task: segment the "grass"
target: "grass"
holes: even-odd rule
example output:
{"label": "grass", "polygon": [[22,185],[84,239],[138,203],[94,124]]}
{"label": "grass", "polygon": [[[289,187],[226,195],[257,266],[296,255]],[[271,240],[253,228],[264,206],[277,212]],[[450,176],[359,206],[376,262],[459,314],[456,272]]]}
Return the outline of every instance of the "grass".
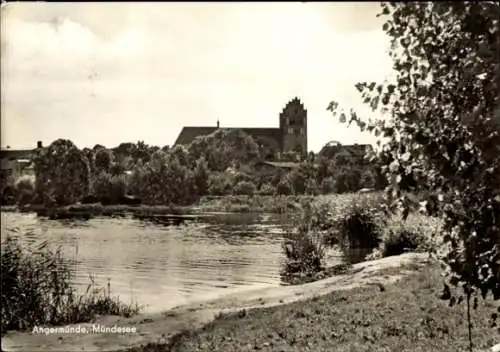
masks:
{"label": "grass", "polygon": [[141,308],[136,304],[125,304],[116,297],[112,297],[109,281],[107,290],[96,285],[92,278],[84,294],[78,294],[71,284],[72,280],[72,275],[67,262],[62,256],[60,248],[55,251],[49,249],[46,241],[37,246],[22,246],[18,239],[8,237],[2,244],[1,269],[1,281],[2,285],[1,296],[1,331],[2,335],[9,330],[26,330],[38,325],[62,325],[90,321],[99,315],[118,315],[127,317],[137,314]]}
{"label": "grass", "polygon": [[240,212],[263,213],[281,213],[295,212],[301,209],[301,205],[306,201],[313,198],[309,196],[282,196],[256,195],[250,196],[241,195],[237,196],[205,197],[204,196],[196,206],[199,211],[220,212]]}
{"label": "grass", "polygon": [[[153,344],[128,350],[128,352],[145,352],[238,351],[360,351],[389,351],[434,352],[467,351],[468,341],[465,304],[450,307],[438,298],[442,289],[440,270],[437,266],[430,266],[394,284],[386,285],[384,290],[374,286],[337,292],[305,301],[275,307],[250,310],[218,317],[215,321],[198,331],[185,331],[175,336],[169,344]],[[500,340],[500,331],[494,329],[489,326],[488,319],[494,308],[492,303],[482,302],[472,314],[474,326],[473,331],[474,348],[478,350],[489,348]]]}
{"label": "grass", "polygon": [[2,211],[10,211],[35,212],[40,216],[47,216],[54,219],[66,219],[79,218],[88,219],[95,216],[118,216],[126,214],[143,215],[186,214],[204,212],[258,213],[276,213],[280,214],[299,211],[303,203],[313,198],[309,196],[275,196],[257,195],[251,196],[239,195],[237,196],[203,197],[199,202],[189,206],[167,205],[103,205],[99,203],[91,204],[77,204],[68,206],[53,208],[47,208],[42,205],[14,206],[2,206]]}
{"label": "grass", "polygon": [[[354,193],[350,194],[338,194],[315,196],[304,195],[294,196],[255,195],[251,196],[244,195],[210,196],[203,197],[195,204],[188,206],[166,205],[103,205],[99,203],[91,204],[79,204],[68,206],[48,209],[42,205],[12,206],[2,205],[2,211],[13,211],[36,212],[41,216],[51,216],[55,218],[70,218],[77,217],[89,218],[93,216],[113,216],[127,213],[152,215],[157,214],[181,214],[197,212],[222,212],[245,213],[294,213],[300,211],[305,203],[312,200],[316,203],[321,204],[327,203],[334,210],[340,210],[354,199],[358,199],[360,195]],[[361,195],[364,198],[377,200],[379,193]]]}

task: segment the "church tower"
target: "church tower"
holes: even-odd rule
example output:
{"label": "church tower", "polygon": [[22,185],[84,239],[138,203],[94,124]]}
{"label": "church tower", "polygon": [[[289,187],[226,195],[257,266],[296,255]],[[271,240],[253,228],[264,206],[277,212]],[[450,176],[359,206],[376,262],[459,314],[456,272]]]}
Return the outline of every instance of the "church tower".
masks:
{"label": "church tower", "polygon": [[293,152],[297,152],[302,156],[307,155],[307,111],[304,107],[303,103],[296,97],[288,103],[280,114],[280,128],[282,140],[282,153]]}

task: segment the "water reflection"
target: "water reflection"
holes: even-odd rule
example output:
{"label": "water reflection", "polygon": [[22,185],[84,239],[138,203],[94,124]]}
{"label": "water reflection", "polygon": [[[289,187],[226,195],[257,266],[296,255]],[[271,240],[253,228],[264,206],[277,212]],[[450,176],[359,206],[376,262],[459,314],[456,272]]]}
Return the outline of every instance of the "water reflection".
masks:
{"label": "water reflection", "polygon": [[155,220],[129,217],[121,218],[96,218],[85,221],[50,220],[37,217],[32,214],[2,213],[2,236],[16,236],[29,243],[48,239],[53,246],[60,245],[67,258],[76,260],[72,268],[75,275],[75,284],[81,289],[87,289],[89,272],[94,274],[97,283],[105,286],[110,277],[112,294],[118,295],[125,301],[136,300],[140,303],[149,305],[148,310],[153,311],[163,310],[187,302],[211,297],[237,289],[244,289],[268,285],[279,285],[279,271],[282,258],[281,250],[282,224],[287,222],[278,216],[253,214],[213,214],[197,219],[193,218],[165,217]]}

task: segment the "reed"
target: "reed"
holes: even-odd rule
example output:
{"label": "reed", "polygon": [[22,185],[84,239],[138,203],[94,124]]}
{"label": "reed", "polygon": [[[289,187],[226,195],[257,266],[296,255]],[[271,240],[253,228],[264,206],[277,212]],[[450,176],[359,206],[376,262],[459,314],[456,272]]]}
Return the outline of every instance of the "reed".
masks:
{"label": "reed", "polygon": [[89,284],[85,293],[79,294],[72,286],[72,273],[69,267],[69,262],[63,257],[60,247],[55,250],[49,249],[47,241],[37,245],[25,246],[17,238],[9,237],[2,241],[1,266],[1,282],[2,286],[1,295],[1,335],[10,330],[26,330],[38,325],[60,325],[87,322],[101,315],[118,315],[127,317],[138,313],[140,309],[137,303],[126,304],[120,301],[118,297],[112,297],[110,281],[107,288],[99,287],[91,275]]}

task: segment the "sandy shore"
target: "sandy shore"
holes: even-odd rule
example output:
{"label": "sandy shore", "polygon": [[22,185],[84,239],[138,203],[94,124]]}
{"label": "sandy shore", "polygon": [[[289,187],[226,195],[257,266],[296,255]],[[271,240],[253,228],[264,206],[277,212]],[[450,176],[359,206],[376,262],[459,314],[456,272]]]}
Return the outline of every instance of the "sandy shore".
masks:
{"label": "sandy shore", "polygon": [[[231,293],[222,297],[204,302],[189,304],[177,307],[161,314],[141,315],[132,318],[112,317],[101,317],[94,322],[67,326],[68,328],[85,327],[90,333],[57,333],[9,332],[2,340],[2,351],[120,351],[143,344],[155,342],[167,342],[174,335],[184,330],[199,328],[213,320],[220,313],[260,307],[269,307],[317,297],[338,290],[346,290],[362,286],[393,282],[412,272],[401,267],[409,264],[426,265],[428,254],[420,254],[410,253],[354,265],[352,274],[335,276],[318,281],[302,285],[265,288],[243,292]],[[93,333],[91,328],[99,326],[110,328],[115,325],[121,328],[135,329],[136,333]],[[402,268],[382,276],[380,272],[390,268]]]}

